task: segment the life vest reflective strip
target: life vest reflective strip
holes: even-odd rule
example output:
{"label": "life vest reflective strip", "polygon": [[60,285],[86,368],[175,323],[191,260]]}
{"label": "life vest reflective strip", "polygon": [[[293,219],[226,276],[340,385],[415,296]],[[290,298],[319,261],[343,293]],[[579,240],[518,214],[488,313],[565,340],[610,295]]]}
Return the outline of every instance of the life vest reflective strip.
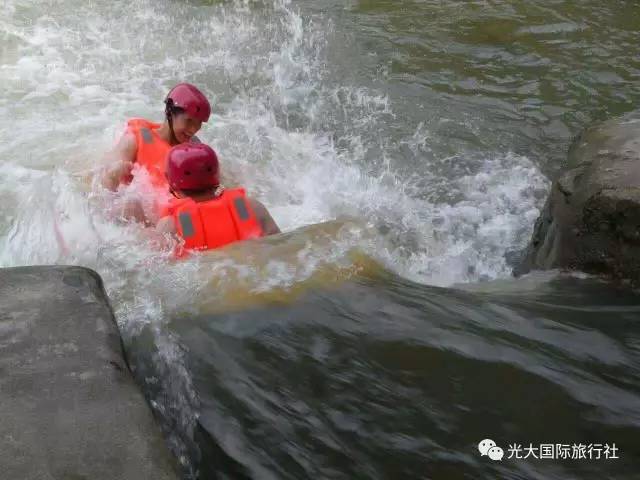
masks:
{"label": "life vest reflective strip", "polygon": [[136,161],[139,165],[145,167],[149,173],[153,186],[169,187],[165,175],[165,164],[168,151],[171,149],[171,145],[158,135],[157,130],[162,125],[140,118],[134,118],[127,121],[127,129],[135,136],[137,148]]}
{"label": "life vest reflective strip", "polygon": [[[246,198],[244,188],[225,190],[220,197],[203,202],[196,202],[190,198],[178,199],[171,200],[163,213],[172,217],[175,223],[178,235],[185,240],[183,250],[206,250],[218,248],[234,242],[263,236],[263,231],[257,218]],[[183,256],[184,252],[178,251],[177,256]]]}

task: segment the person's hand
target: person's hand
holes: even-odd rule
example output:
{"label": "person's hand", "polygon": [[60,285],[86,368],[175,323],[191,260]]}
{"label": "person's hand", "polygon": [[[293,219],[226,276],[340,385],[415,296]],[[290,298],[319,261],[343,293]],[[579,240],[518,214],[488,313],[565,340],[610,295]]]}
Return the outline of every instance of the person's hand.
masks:
{"label": "person's hand", "polygon": [[133,162],[124,160],[125,161],[119,161],[107,167],[104,171],[102,178],[102,185],[109,190],[115,191],[122,182],[129,182],[132,178]]}
{"label": "person's hand", "polygon": [[111,171],[111,176],[116,179],[120,181],[131,177],[132,171],[134,166],[133,162],[126,160],[128,161],[122,161],[115,165]]}

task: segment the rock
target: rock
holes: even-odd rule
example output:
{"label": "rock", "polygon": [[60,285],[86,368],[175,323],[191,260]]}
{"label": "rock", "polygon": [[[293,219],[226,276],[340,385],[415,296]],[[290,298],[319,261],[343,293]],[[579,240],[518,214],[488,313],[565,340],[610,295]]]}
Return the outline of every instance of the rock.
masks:
{"label": "rock", "polygon": [[535,225],[533,235],[520,266],[513,271],[517,275],[536,269],[567,268],[629,281],[634,285],[640,285],[640,110],[623,117],[607,121],[586,130],[574,142],[569,150],[567,163],[557,180],[553,183],[551,191],[543,210]]}
{"label": "rock", "polygon": [[77,267],[20,267],[0,269],[0,459],[1,478],[26,480],[83,479],[100,480],[177,479],[175,465],[143,396],[135,384],[124,357],[118,330],[99,276],[91,270]]}

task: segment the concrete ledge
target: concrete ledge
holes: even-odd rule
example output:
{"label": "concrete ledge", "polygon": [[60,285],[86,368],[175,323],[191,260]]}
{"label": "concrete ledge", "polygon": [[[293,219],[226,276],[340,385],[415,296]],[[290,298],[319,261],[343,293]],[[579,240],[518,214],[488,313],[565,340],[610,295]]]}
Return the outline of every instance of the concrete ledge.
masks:
{"label": "concrete ledge", "polygon": [[119,333],[100,278],[95,272],[85,268],[44,266],[0,269],[0,478],[27,480],[56,480],[177,479],[175,465],[143,396],[135,384],[124,358]]}

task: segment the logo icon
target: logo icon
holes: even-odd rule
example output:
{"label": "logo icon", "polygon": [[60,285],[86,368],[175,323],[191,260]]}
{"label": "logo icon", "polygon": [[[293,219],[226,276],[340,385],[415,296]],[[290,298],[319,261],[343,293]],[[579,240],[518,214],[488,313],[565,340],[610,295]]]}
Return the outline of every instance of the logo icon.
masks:
{"label": "logo icon", "polygon": [[502,448],[498,447],[494,441],[490,439],[483,439],[478,445],[478,449],[482,457],[483,456],[488,456],[491,460],[496,461],[501,461],[504,455],[504,452]]}
{"label": "logo icon", "polygon": [[487,456],[488,454],[489,449],[496,446],[496,444],[493,440],[489,439],[484,439],[478,444],[478,448],[481,454],[481,456]]}
{"label": "logo icon", "polygon": [[504,453],[503,449],[497,446],[496,446],[489,449],[488,454],[489,458],[494,461],[501,461],[504,455]]}

